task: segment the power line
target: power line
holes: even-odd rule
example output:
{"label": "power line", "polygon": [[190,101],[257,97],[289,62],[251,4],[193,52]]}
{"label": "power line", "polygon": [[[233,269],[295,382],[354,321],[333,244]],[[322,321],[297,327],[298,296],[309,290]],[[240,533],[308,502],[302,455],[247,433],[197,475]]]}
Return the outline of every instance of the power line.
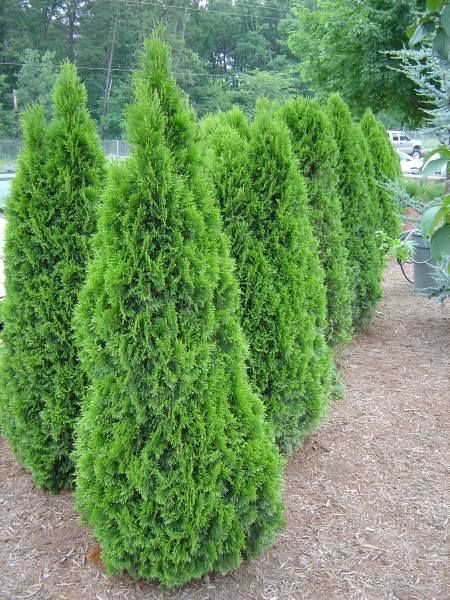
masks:
{"label": "power line", "polygon": [[[221,73],[216,75],[208,73],[195,73],[188,71],[183,72],[175,72],[172,74],[176,77],[182,76],[209,77],[219,79],[227,77],[229,78],[236,76],[236,73]],[[87,66],[80,66],[75,64],[77,70],[107,71],[122,72],[130,73],[136,70],[132,68],[116,67],[109,69],[105,67]],[[58,68],[59,64],[47,63],[38,63],[40,64],[32,63],[8,62],[0,62],[0,65],[7,66],[29,66],[35,68],[53,67]]]}
{"label": "power line", "polygon": [[[227,15],[253,18],[273,21],[280,22],[286,19],[286,17],[271,17],[266,15],[262,15],[238,12],[234,9],[227,11],[205,7],[191,7],[165,4],[159,4],[154,2],[150,2],[146,0],[115,0],[118,2],[123,4],[139,6],[150,6],[162,9],[172,9],[185,11],[194,13],[211,14]],[[265,10],[273,10],[273,7],[259,5],[258,10],[264,9]]]}

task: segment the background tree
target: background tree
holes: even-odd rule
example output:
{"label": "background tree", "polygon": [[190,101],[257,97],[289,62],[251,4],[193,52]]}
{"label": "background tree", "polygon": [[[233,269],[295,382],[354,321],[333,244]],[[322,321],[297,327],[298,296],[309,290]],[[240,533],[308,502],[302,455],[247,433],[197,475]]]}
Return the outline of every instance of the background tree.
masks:
{"label": "background tree", "polygon": [[317,101],[299,98],[287,103],[282,110],[282,115],[290,130],[300,171],[307,181],[307,192],[314,232],[318,241],[320,258],[325,272],[325,284],[327,295],[327,307],[328,323],[327,338],[334,344],[342,344],[349,340],[352,328],[350,277],[347,261],[346,236],[342,221],[342,210],[338,193],[336,172],[339,156],[331,125],[323,109]]}
{"label": "background tree", "polygon": [[[382,124],[377,120],[370,109],[367,109],[361,121],[361,129],[367,141],[374,169],[374,174],[378,184],[383,184],[391,182],[398,182],[401,178],[401,173],[399,160],[396,152],[386,133],[386,131]],[[393,196],[384,185],[377,185],[376,192],[380,208],[380,213],[381,219],[378,228],[386,232],[388,236],[394,239],[400,234],[400,220],[399,209]]]}
{"label": "background tree", "polygon": [[332,94],[327,102],[327,112],[332,125],[339,152],[339,158],[336,170],[343,214],[343,224],[347,237],[347,246],[354,300],[353,311],[353,324],[356,329],[361,329],[370,323],[377,303],[381,297],[382,262],[378,243],[376,237],[376,232],[379,215],[378,203],[374,201],[373,191],[374,183],[371,173],[365,170],[368,165],[369,154],[364,154],[364,139],[359,129],[353,124],[349,108],[337,94]]}
{"label": "background tree", "polygon": [[20,61],[24,63],[17,75],[17,94],[19,111],[22,112],[33,103],[39,102],[44,106],[45,114],[48,119],[51,115],[52,103],[52,94],[57,77],[57,67],[54,63],[55,53],[48,51],[40,55],[37,50],[27,49],[20,55]]}
{"label": "background tree", "polygon": [[[291,24],[291,0],[211,0],[207,3],[196,0],[174,0],[170,2],[124,2],[120,0],[35,0],[25,3],[14,0],[5,0],[0,7],[0,63],[0,67],[5,76],[9,96],[17,86],[17,77],[23,61],[19,58],[27,47],[42,54],[47,51],[55,53],[55,63],[74,56],[88,92],[89,107],[104,136],[117,135],[119,100],[123,111],[129,99],[122,92],[138,59],[143,40],[159,21],[166,24],[166,39],[172,47],[174,60],[174,73],[179,84],[190,97],[196,111],[201,115],[218,109],[227,110],[237,101],[249,115],[254,111],[254,88],[273,99],[283,100],[303,88],[298,76],[297,61],[288,49],[287,39]],[[38,76],[41,67],[36,65],[33,69]]]}
{"label": "background tree", "polygon": [[329,394],[331,359],[323,337],[326,324],[326,303],[322,268],[319,262],[316,244],[309,221],[305,187],[296,165],[287,127],[267,105],[261,105],[246,137],[242,118],[236,110],[231,118],[215,117],[204,122],[203,129],[211,149],[208,161],[222,211],[225,227],[230,239],[242,293],[242,322],[250,349],[249,371],[251,379],[264,400],[268,417],[273,424],[278,445],[285,452],[291,452],[314,427],[323,415]]}
{"label": "background tree", "polygon": [[103,159],[95,129],[86,109],[86,93],[78,79],[73,65],[65,64],[62,68],[54,94],[54,119],[47,130],[41,110],[33,108],[24,122],[25,147],[19,163],[19,169],[6,209],[8,224],[5,253],[6,295],[2,310],[4,324],[0,362],[2,412],[7,418],[4,431],[19,459],[30,472],[35,482],[45,489],[55,491],[71,485],[73,478],[73,426],[78,415],[84,380],[78,362],[71,324],[73,310],[84,278],[87,259],[90,252],[90,237],[94,231],[96,210],[100,182],[103,174]]}
{"label": "background tree", "polygon": [[289,39],[289,48],[300,60],[300,70],[302,79],[318,97],[323,98],[333,92],[339,92],[348,104],[355,115],[360,116],[368,106],[377,112],[385,109],[399,121],[416,123],[421,120],[420,103],[413,86],[407,77],[395,73],[388,68],[393,62],[383,51],[401,48],[407,40],[405,30],[423,3],[419,0],[401,0],[395,3],[388,0],[367,0],[363,3],[353,0],[303,0],[294,11],[297,17],[295,28]]}
{"label": "background tree", "polygon": [[225,573],[270,544],[281,522],[280,463],[277,450],[263,421],[262,405],[249,386],[245,371],[245,346],[238,319],[238,290],[220,219],[202,172],[195,121],[170,75],[168,50],[156,33],[147,45],[142,68],[135,78],[135,102],[129,107],[127,125],[133,154],[127,162],[113,166],[108,181],[95,242],[96,251],[81,298],[76,320],[82,361],[90,382],[79,430],[76,502],[84,518],[92,525],[102,547],[102,557],[109,572],[126,570],[135,578],[157,579],[167,586],[179,585],[213,570]]}
{"label": "background tree", "polygon": [[8,88],[5,75],[0,75],[0,136],[7,137],[14,137],[15,133],[15,120],[14,113],[12,109],[13,98],[8,92]]}

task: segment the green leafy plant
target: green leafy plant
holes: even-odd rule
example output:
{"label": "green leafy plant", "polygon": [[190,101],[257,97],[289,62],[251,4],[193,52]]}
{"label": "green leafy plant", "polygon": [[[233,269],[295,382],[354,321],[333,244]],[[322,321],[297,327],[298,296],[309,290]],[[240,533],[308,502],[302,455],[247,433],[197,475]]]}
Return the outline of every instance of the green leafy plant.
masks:
{"label": "green leafy plant", "polygon": [[372,160],[365,139],[359,126],[353,124],[349,109],[339,95],[330,95],[327,106],[327,113],[331,121],[339,152],[339,158],[336,169],[343,215],[343,225],[346,232],[347,246],[354,300],[353,309],[353,322],[355,328],[363,328],[370,323],[377,303],[381,297],[381,282],[384,263],[376,238],[376,233],[380,219],[380,208],[376,193],[376,182],[374,177]]}
{"label": "green leafy plant", "polygon": [[376,232],[377,237],[380,249],[384,255],[390,258],[395,258],[401,263],[408,261],[413,257],[414,251],[414,241],[407,239],[391,238],[383,231],[381,230]]}
{"label": "green leafy plant", "polygon": [[414,46],[422,42],[429,37],[433,37],[433,49],[436,54],[447,60],[450,58],[450,4],[449,0],[426,0],[426,9],[414,23],[405,31],[410,39],[410,45]]}
{"label": "green leafy plant", "polygon": [[210,118],[203,123],[210,170],[222,211],[225,227],[231,241],[231,247],[242,292],[242,322],[250,347],[249,373],[252,381],[264,400],[268,417],[273,425],[279,448],[290,453],[319,422],[326,408],[330,391],[331,357],[324,338],[326,327],[326,299],[323,281],[324,275],[310,221],[304,180],[299,172],[291,144],[289,130],[276,110],[265,102],[258,105],[255,119],[248,132],[235,113],[232,119]]}
{"label": "green leafy plant", "polygon": [[282,115],[291,132],[294,149],[300,172],[305,178],[307,185],[307,193],[314,233],[318,241],[320,259],[325,273],[328,323],[327,338],[332,344],[343,344],[351,338],[352,324],[350,277],[347,261],[346,236],[342,223],[342,210],[338,193],[336,171],[338,160],[338,152],[331,125],[321,105],[316,101],[304,98],[298,98],[287,103],[282,109]]}
{"label": "green leafy plant", "polygon": [[134,578],[157,579],[165,586],[179,586],[210,571],[227,572],[238,567],[244,558],[254,556],[271,543],[281,524],[281,461],[271,433],[264,421],[262,404],[251,388],[245,370],[246,346],[239,322],[239,292],[219,214],[204,174],[195,119],[171,76],[169,52],[157,31],[145,45],[142,67],[134,76],[135,98],[127,113],[128,138],[133,149],[129,160],[112,166],[105,191],[95,242],[95,256],[90,266],[75,318],[81,361],[89,380],[77,445],[77,506],[84,520],[90,524],[102,548],[102,557],[108,573],[126,571]]}
{"label": "green leafy plant", "polygon": [[433,257],[436,261],[440,261],[445,257],[450,255],[450,195],[448,194],[434,201],[433,205],[427,208],[422,217],[421,224],[422,235],[427,238],[430,238],[430,250]]}
{"label": "green leafy plant", "polygon": [[94,125],[86,109],[86,93],[73,65],[67,63],[62,67],[54,93],[54,119],[47,128],[42,107],[32,107],[23,117],[24,147],[19,160],[18,170],[6,208],[8,223],[5,252],[6,294],[3,307],[4,330],[2,336],[0,369],[2,428],[18,458],[31,472],[34,481],[45,489],[55,491],[72,485],[74,465],[71,456],[74,438],[74,425],[78,416],[85,380],[79,365],[72,327],[72,316],[79,292],[85,277],[86,265],[90,252],[90,240],[95,228],[97,202],[104,169],[104,160]]}
{"label": "green leafy plant", "polygon": [[396,203],[394,195],[388,191],[387,187],[378,185],[387,181],[399,181],[401,178],[401,173],[399,159],[388,137],[385,129],[382,124],[378,121],[370,109],[367,109],[361,121],[361,128],[367,141],[368,146],[372,159],[374,173],[377,183],[376,195],[380,206],[380,220],[378,227],[384,230],[392,238],[397,237],[400,233],[400,221],[399,208]]}
{"label": "green leafy plant", "polygon": [[[449,95],[448,70],[450,55],[450,0],[426,0],[426,10],[414,24],[410,26],[407,32],[410,38],[410,45],[414,46],[424,42],[427,38],[432,37],[432,44],[434,56],[430,56],[417,60],[416,56],[407,54],[403,65],[405,70],[413,81],[417,81],[425,96],[431,98],[435,105],[430,114],[430,119],[441,140],[448,141]],[[435,202],[425,212],[422,218],[421,227],[424,237],[429,237],[431,254],[437,261],[441,261],[450,255],[450,194],[446,194]],[[450,151],[449,146],[442,143],[425,156],[422,175],[427,176],[446,166],[447,172],[446,192],[448,187]],[[422,73],[425,66],[426,72]]]}

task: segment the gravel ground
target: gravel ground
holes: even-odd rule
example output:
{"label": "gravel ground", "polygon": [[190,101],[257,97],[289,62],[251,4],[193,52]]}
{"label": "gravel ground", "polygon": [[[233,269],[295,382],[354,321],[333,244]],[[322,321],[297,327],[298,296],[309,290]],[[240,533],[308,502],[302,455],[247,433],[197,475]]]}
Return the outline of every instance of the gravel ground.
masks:
{"label": "gravel ground", "polygon": [[226,577],[212,575],[175,592],[164,592],[148,581],[137,584],[124,577],[106,578],[99,565],[98,549],[86,529],[78,524],[70,492],[54,497],[45,495],[33,486],[26,472],[18,466],[3,440],[0,449],[0,599],[38,599],[103,600],[111,599],[286,600],[363,600],[446,600],[450,598],[450,574],[447,538],[450,500],[449,473],[449,420],[450,309],[411,294],[396,267],[391,267],[386,274],[383,299],[371,330],[355,338],[340,358],[339,365],[346,390],[346,399],[333,403],[322,427],[286,465],[285,488],[287,527],[270,551]]}

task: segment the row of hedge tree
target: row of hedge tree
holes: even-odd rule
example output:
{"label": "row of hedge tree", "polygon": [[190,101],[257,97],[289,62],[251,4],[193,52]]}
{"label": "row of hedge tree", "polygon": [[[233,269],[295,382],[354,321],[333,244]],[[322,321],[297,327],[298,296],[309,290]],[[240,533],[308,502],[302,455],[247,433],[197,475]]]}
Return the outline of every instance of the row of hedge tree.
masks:
{"label": "row of hedge tree", "polygon": [[369,111],[359,126],[339,96],[331,97],[326,107],[300,97],[281,107],[261,101],[252,124],[237,110],[205,119],[200,127],[171,76],[169,54],[157,31],[145,47],[141,69],[134,75],[135,99],[127,114],[131,157],[106,169],[95,130],[86,109],[86,95],[72,64],[64,64],[54,94],[55,117],[47,127],[41,107],[32,107],[23,118],[24,146],[7,208],[6,291],[0,370],[1,427],[18,458],[42,488],[54,491],[76,484],[76,502],[81,515],[94,528],[108,572],[126,571],[136,578],[156,579],[169,586],[180,585],[211,571],[228,572],[269,545],[282,524],[280,453],[291,453],[322,418],[327,406],[333,378],[333,350],[349,340],[353,332],[369,323],[379,298],[384,259],[375,234],[380,229],[395,237],[399,226],[392,200],[376,182],[399,176],[398,165],[383,129]]}

